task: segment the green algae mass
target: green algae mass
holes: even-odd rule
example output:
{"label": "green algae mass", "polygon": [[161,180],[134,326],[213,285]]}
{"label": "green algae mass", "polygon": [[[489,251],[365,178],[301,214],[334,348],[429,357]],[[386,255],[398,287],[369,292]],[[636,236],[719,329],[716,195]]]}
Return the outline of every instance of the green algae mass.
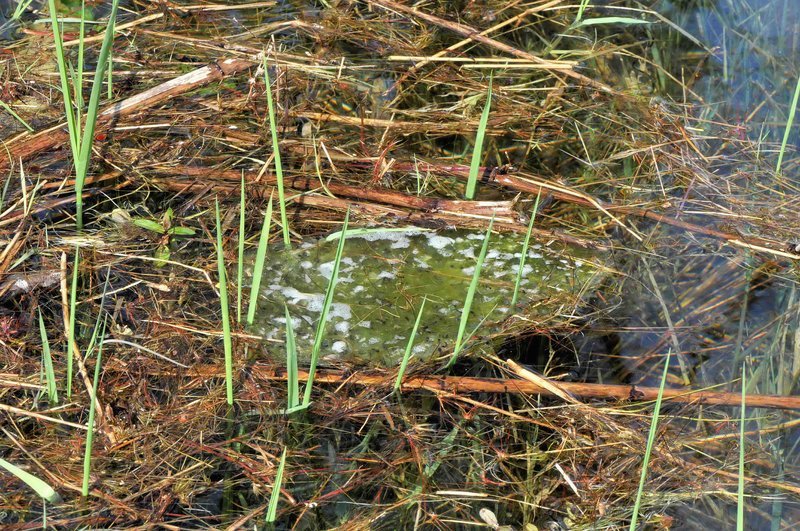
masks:
{"label": "green algae mass", "polygon": [[[402,357],[423,296],[428,299],[413,351],[416,357],[427,357],[441,346],[451,346],[456,336],[466,293],[473,275],[484,234],[462,230],[439,232],[412,228],[402,231],[379,231],[348,233],[321,356],[328,358],[352,357],[373,363],[394,364]],[[335,257],[337,240],[307,242],[290,251],[274,248],[268,251],[254,331],[265,338],[283,340],[285,335],[284,303],[288,306],[297,339],[298,352],[302,358],[309,354]],[[496,324],[512,314],[510,305],[524,238],[516,234],[492,234],[477,293],[472,306],[469,333],[484,320],[480,335],[495,331]],[[595,276],[597,269],[586,261],[586,256],[568,255],[532,241],[522,276],[520,302],[549,299],[559,292],[578,290]]]}

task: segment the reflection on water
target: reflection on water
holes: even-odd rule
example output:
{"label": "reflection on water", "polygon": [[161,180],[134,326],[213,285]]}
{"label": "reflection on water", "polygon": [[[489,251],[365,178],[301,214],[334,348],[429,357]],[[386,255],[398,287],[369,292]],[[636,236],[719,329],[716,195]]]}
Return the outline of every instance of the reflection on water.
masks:
{"label": "reflection on water", "polygon": [[[797,270],[784,261],[768,261],[741,250],[734,250],[709,239],[679,233],[657,226],[658,241],[649,257],[630,259],[616,315],[615,351],[622,363],[622,381],[658,385],[666,352],[681,352],[674,360],[670,383],[680,385],[683,370],[694,388],[718,385],[739,393],[743,363],[747,374],[749,393],[798,394],[800,339],[800,297]],[[693,108],[697,119],[692,125],[713,134],[722,123],[740,125],[742,137],[748,137],[765,160],[753,162],[751,167],[775,164],[774,148],[761,144],[765,141],[781,142],[800,67],[800,4],[794,0],[738,0],[694,1],[662,0],[653,3],[653,8],[682,29],[691,39],[665,24],[655,31],[667,67],[703,100]],[[746,155],[727,151],[709,139],[710,166],[721,178],[743,172],[742,188],[724,195],[714,195],[707,186],[692,186],[685,197],[701,206],[704,200],[729,206],[732,212],[741,212],[742,204],[752,208],[758,194],[777,204],[797,195],[800,185],[796,167],[785,168],[779,179],[772,172],[748,173]],[[796,469],[798,432],[789,429],[770,439],[752,438],[747,450],[763,457],[762,467],[753,463],[746,473],[780,479]],[[746,529],[794,528],[798,518],[797,504],[756,498],[747,499]],[[721,522],[735,520],[736,504],[703,498],[676,510],[682,529],[720,528]],[[704,224],[747,235],[749,229],[745,218],[732,217],[737,221],[691,218]],[[758,430],[788,417],[779,413],[766,422],[762,419],[748,422],[747,429]],[[798,142],[797,123],[788,138],[790,151]],[[750,213],[768,220],[771,213],[754,209]],[[681,88],[673,86],[673,96],[683,97]],[[762,413],[747,411],[755,418]]]}
{"label": "reflection on water", "polygon": [[[796,0],[740,0],[696,1],[660,0],[654,4],[654,9],[676,23],[701,44],[684,52],[712,52],[696,72],[686,71],[693,65],[677,54],[670,68],[674,72],[697,77],[692,89],[705,100],[704,107],[708,119],[720,118],[728,122],[745,124],[752,135],[768,134],[775,138],[781,137],[797,76],[797,61],[800,56],[800,10]],[[666,46],[675,42],[668,40]]]}

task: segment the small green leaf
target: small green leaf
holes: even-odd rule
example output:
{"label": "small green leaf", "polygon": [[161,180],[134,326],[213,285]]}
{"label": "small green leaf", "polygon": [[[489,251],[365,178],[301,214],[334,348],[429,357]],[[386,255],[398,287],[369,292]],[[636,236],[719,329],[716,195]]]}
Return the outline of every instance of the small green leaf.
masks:
{"label": "small green leaf", "polygon": [[193,228],[187,227],[176,226],[169,229],[166,233],[176,236],[193,236],[197,233]]}
{"label": "small green leaf", "polygon": [[135,225],[146,230],[152,231],[160,234],[164,234],[165,230],[163,226],[159,223],[155,221],[150,219],[140,218],[133,219],[134,226]]}

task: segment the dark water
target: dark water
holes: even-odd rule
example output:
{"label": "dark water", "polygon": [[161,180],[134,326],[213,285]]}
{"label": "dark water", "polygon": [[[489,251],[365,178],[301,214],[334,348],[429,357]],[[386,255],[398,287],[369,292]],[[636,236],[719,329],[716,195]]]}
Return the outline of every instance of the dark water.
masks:
{"label": "dark water", "polygon": [[[800,298],[797,268],[784,261],[768,261],[744,251],[721,247],[703,238],[687,238],[665,232],[665,246],[655,248],[659,258],[647,264],[659,288],[654,288],[643,260],[631,267],[624,298],[618,310],[611,351],[624,360],[624,380],[658,385],[660,361],[648,364],[647,359],[661,360],[666,350],[681,350],[685,372],[695,388],[720,384],[737,393],[744,363],[750,393],[797,394],[800,345]],[[763,150],[764,164],[774,168],[777,146],[783,137],[800,65],[800,4],[790,0],[732,0],[681,2],[676,0],[655,2],[652,7],[696,39],[695,43],[664,26],[655,32],[663,58],[673,73],[696,79],[690,87],[701,99],[692,112],[706,123],[704,132],[713,133],[715,121],[739,126],[737,133]],[[754,437],[749,443],[759,448],[770,465],[749,467],[746,473],[780,478],[795,475],[798,463],[798,430],[784,430],[768,438]],[[797,501],[783,501],[786,495],[776,491],[774,501],[761,496],[749,497],[746,529],[790,529],[800,524]],[[676,510],[682,529],[719,529],[722,522],[735,514],[735,504],[717,504],[702,500]],[[796,197],[800,179],[796,165],[787,165],[782,175],[768,174],[750,183],[753,195],[768,188],[771,201],[781,196]],[[753,430],[794,417],[789,413],[773,413],[769,420],[748,422],[747,428]],[[745,221],[731,223],[713,222],[714,226],[747,234],[750,230]],[[799,136],[796,122],[788,137],[788,158],[794,156]],[[685,59],[708,51],[712,52],[699,67]],[[739,162],[717,169],[722,175],[740,170]],[[667,91],[680,100],[681,90],[674,85]],[[679,380],[680,369],[674,363],[673,380]],[[766,413],[748,409],[748,416],[755,417]],[[673,340],[669,328],[676,330]]]}

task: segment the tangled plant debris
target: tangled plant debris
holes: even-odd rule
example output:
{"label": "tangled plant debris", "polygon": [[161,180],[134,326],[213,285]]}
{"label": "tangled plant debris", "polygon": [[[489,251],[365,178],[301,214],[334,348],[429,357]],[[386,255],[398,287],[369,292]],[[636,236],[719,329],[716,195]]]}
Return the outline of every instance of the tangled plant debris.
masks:
{"label": "tangled plant debris", "polygon": [[[757,0],[610,2],[405,2],[367,1],[214,4],[121,2],[85,178],[75,178],[49,18],[40,2],[29,2],[0,23],[0,169],[4,177],[0,198],[0,457],[12,466],[0,475],[0,521],[5,529],[56,527],[140,528],[445,529],[620,529],[629,527],[637,498],[638,522],[650,528],[733,527],[739,504],[749,527],[790,525],[798,520],[797,383],[800,354],[796,196],[800,187],[792,95],[800,69],[788,50],[797,34],[796,15],[760,9]],[[340,230],[347,211],[350,218],[319,369],[312,384],[306,382],[313,311],[284,328],[292,293],[323,295],[331,256],[307,245]],[[452,313],[437,313],[437,277],[420,281],[401,246],[376,244],[374,235],[411,227],[426,249],[468,231],[479,236],[454,257],[431,257],[461,279],[464,293],[447,301]],[[105,24],[78,24],[82,8],[65,1],[58,16],[66,57],[81,66],[86,87],[94,80]],[[363,302],[350,279],[358,268],[396,290],[381,304],[382,315],[403,324],[388,341],[342,316]],[[262,226],[270,237],[255,328],[244,326],[241,257],[255,254]],[[393,392],[399,360],[423,300],[426,305],[399,392]],[[493,231],[473,304],[463,302],[488,224]],[[510,305],[520,250],[533,215],[530,252],[516,308]],[[451,367],[461,310],[469,307],[464,343]],[[347,357],[347,341],[376,351],[372,359]],[[105,2],[85,7],[85,16],[105,21],[110,7]],[[68,358],[77,365],[70,397],[66,394]],[[762,77],[750,80],[739,66],[756,62]],[[778,29],[747,39],[730,36],[769,26]],[[664,401],[657,424],[651,421],[660,386]],[[746,374],[746,410],[740,421],[742,375]],[[553,255],[549,278],[537,260]],[[220,294],[232,324],[224,333]],[[84,120],[81,97],[73,98],[74,114]],[[307,384],[312,401],[295,408]],[[299,350],[287,366],[287,342]],[[643,456],[650,452],[640,492]],[[233,353],[226,368],[224,339]],[[90,421],[95,443],[86,449]]]}

